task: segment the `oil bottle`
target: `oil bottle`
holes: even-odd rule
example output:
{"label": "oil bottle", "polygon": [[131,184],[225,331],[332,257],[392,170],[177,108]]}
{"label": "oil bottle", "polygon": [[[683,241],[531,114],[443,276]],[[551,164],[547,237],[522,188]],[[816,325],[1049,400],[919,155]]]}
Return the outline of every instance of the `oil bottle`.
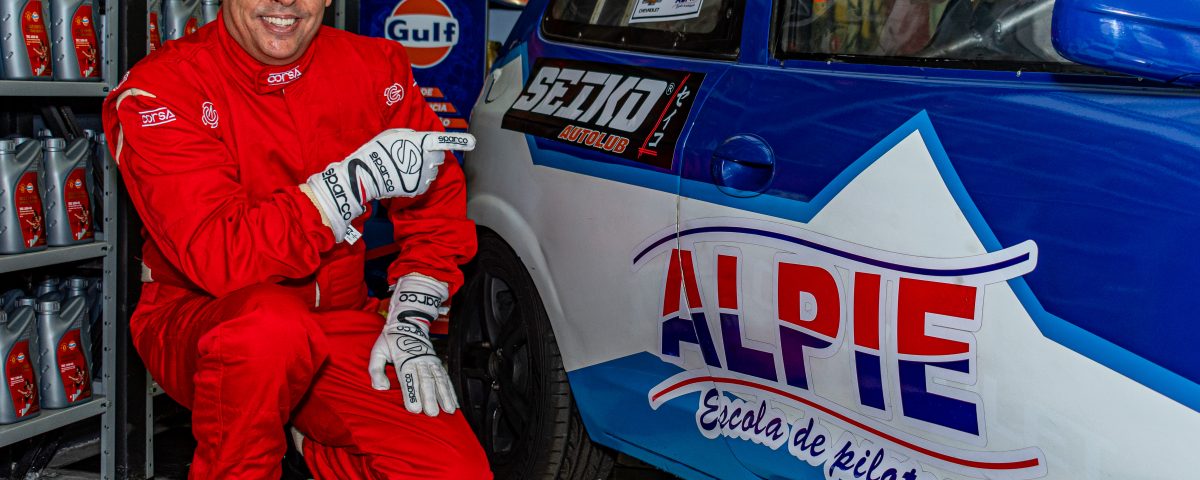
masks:
{"label": "oil bottle", "polygon": [[201,0],[202,24],[206,24],[216,20],[219,10],[221,4],[220,0]]}
{"label": "oil bottle", "polygon": [[5,78],[12,80],[51,80],[53,73],[51,57],[52,51],[45,6],[42,0],[0,0],[0,58],[3,58]]}
{"label": "oil bottle", "polygon": [[92,0],[49,0],[50,11],[54,76],[55,80],[76,81],[99,81],[101,76],[99,46],[96,29],[94,23],[95,19]]}
{"label": "oil bottle", "polygon": [[16,147],[12,140],[0,140],[0,209],[0,254],[16,254],[46,249],[46,232],[39,172],[42,154],[41,142],[27,141]]}
{"label": "oil bottle", "polygon": [[195,32],[200,25],[201,15],[200,0],[163,0],[162,15],[162,24],[163,42],[174,40]]}
{"label": "oil bottle", "polygon": [[68,143],[60,138],[52,138],[45,141],[44,172],[47,242],[52,246],[64,246],[92,242],[94,238],[90,192],[90,178],[87,174],[87,163],[91,150],[88,139],[80,137]]}
{"label": "oil bottle", "polygon": [[34,297],[39,298],[49,294],[61,292],[62,285],[60,280],[55,277],[49,277],[44,279],[35,286],[34,291]]}
{"label": "oil bottle", "polygon": [[147,4],[146,32],[147,34],[147,52],[151,53],[162,47],[162,39],[161,35],[162,25],[161,21],[162,15],[162,0],[149,0]]}
{"label": "oil bottle", "polygon": [[0,310],[7,312],[11,312],[14,307],[16,307],[16,300],[25,296],[24,291],[18,288],[7,291],[0,295]]}
{"label": "oil bottle", "polygon": [[40,412],[37,386],[34,371],[36,349],[30,350],[35,317],[31,308],[22,306],[10,317],[4,312],[0,311],[0,357],[4,360],[0,367],[0,376],[7,386],[7,395],[0,393],[0,424],[11,424],[34,417]]}
{"label": "oil bottle", "polygon": [[66,299],[59,293],[53,293],[37,298],[38,375],[42,379],[39,383],[43,408],[57,409],[84,402],[91,398],[91,380],[85,354],[88,348],[81,333],[81,327],[86,299],[79,297]]}
{"label": "oil bottle", "polygon": [[[63,285],[65,295],[68,301],[75,298],[82,298],[84,302],[80,325],[82,338],[86,339],[89,346],[95,346],[96,342],[93,336],[94,320],[97,316],[92,314],[95,307],[95,299],[92,294],[91,283],[86,277],[72,276],[67,278]],[[89,348],[84,351],[87,365],[93,365],[93,351]]]}

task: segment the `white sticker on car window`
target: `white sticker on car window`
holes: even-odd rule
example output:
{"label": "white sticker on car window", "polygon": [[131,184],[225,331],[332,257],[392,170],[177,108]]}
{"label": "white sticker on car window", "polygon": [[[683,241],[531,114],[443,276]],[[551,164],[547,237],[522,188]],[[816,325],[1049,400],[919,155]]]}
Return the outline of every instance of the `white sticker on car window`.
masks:
{"label": "white sticker on car window", "polygon": [[640,23],[684,20],[698,17],[701,9],[702,0],[637,0],[628,24]]}

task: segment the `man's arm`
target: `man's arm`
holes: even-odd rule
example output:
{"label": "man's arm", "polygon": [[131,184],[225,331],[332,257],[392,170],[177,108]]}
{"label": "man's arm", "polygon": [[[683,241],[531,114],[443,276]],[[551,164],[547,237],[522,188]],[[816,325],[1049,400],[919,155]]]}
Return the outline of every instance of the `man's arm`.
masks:
{"label": "man's arm", "polygon": [[[476,252],[475,224],[466,218],[466,193],[465,180],[462,170],[453,154],[446,152],[446,159],[436,179],[424,195],[414,198],[398,198],[384,201],[383,205],[394,228],[394,238],[400,247],[400,255],[389,267],[389,284],[395,284],[400,277],[413,273],[429,276],[447,284],[451,296],[464,281],[458,266],[470,260]],[[392,104],[384,107],[387,128],[408,128],[420,131],[444,131],[441,121],[426,103],[413,79],[407,56],[399,44],[392,44],[392,68],[395,88],[391,98],[396,99],[396,91],[403,90],[402,96]]]}
{"label": "man's arm", "polygon": [[190,108],[185,100],[171,97],[170,92],[149,92],[126,87],[110,96],[104,107],[104,122],[109,142],[131,198],[149,234],[170,263],[204,291],[217,296],[257,283],[277,281],[286,278],[303,278],[318,269],[320,254],[335,245],[333,235],[310,198],[296,186],[283,189],[262,200],[252,201],[239,182],[239,173],[235,162],[212,128],[201,124],[197,105]]}

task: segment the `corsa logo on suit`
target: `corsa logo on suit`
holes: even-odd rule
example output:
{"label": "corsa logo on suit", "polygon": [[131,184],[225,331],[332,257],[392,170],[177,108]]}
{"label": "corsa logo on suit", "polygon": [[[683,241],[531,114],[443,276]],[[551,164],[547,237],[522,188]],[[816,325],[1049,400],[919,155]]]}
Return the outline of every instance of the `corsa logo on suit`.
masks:
{"label": "corsa logo on suit", "polygon": [[384,35],[389,39],[399,42],[406,47],[413,68],[431,68],[441,63],[448,56],[459,40],[459,23],[445,3],[440,0],[402,0],[396,7],[391,16],[386,19]]}

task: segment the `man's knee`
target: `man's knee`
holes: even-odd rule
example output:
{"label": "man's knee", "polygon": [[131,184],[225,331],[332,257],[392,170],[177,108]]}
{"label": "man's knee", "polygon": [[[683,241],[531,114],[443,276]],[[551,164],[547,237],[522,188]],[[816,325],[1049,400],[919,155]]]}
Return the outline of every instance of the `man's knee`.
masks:
{"label": "man's knee", "polygon": [[482,480],[489,480],[493,478],[487,458],[482,449],[476,442],[472,441],[468,444],[464,444],[452,449],[445,451],[449,456],[445,460],[446,470],[442,478]]}
{"label": "man's knee", "polygon": [[459,445],[449,449],[440,444],[436,450],[431,450],[420,458],[402,455],[370,455],[366,468],[387,477],[452,479],[457,480],[489,480],[493,478],[487,458],[477,444],[471,445]]}
{"label": "man's knee", "polygon": [[246,367],[266,370],[299,368],[314,371],[327,356],[326,338],[314,319],[314,315],[302,299],[286,288],[271,284],[248,286],[219,301],[228,302],[225,308],[228,318],[201,338],[199,348],[201,357],[212,354],[219,355],[221,363],[236,364],[245,363]]}

